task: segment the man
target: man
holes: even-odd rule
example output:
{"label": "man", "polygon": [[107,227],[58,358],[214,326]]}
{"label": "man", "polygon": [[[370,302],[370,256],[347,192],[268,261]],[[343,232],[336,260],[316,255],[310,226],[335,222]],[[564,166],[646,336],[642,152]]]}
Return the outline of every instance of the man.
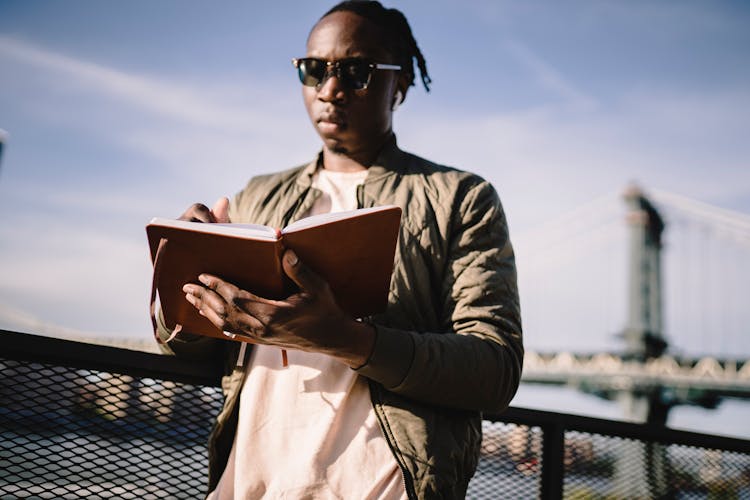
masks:
{"label": "man", "polygon": [[[500,201],[491,185],[473,174],[438,165],[398,149],[391,125],[393,113],[414,81],[413,59],[417,61],[425,88],[430,83],[425,64],[404,15],[373,1],[340,3],[323,16],[309,33],[306,57],[294,61],[300,77],[305,105],[323,145],[318,158],[306,166],[255,178],[230,202],[221,199],[211,210],[201,204],[190,207],[181,218],[206,222],[250,222],[282,227],[294,220],[316,213],[387,204],[400,205],[403,213],[387,311],[372,318],[350,318],[338,307],[326,283],[288,250],[283,257],[284,271],[300,288],[285,300],[268,300],[209,274],[184,287],[186,299],[221,330],[252,336],[256,342],[246,354],[239,344],[179,333],[168,345],[175,353],[187,355],[225,355],[230,362],[223,384],[226,399],[210,442],[209,498],[462,498],[476,467],[481,441],[481,411],[500,412],[510,403],[520,380],[523,352],[514,258]],[[279,347],[289,351],[288,368],[281,365]],[[161,322],[159,334],[166,339],[170,332]]]}

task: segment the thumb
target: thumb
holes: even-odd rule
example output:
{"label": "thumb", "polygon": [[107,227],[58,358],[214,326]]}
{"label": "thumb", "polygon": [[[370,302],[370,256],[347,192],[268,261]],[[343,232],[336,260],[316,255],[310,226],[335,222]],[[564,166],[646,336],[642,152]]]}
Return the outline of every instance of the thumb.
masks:
{"label": "thumb", "polygon": [[299,286],[301,290],[315,295],[324,291],[328,288],[328,284],[318,275],[308,267],[303,264],[293,250],[289,249],[284,252],[282,263],[284,272]]}
{"label": "thumb", "polygon": [[222,197],[216,201],[211,211],[217,223],[226,223],[230,222],[228,214],[229,202],[228,197]]}

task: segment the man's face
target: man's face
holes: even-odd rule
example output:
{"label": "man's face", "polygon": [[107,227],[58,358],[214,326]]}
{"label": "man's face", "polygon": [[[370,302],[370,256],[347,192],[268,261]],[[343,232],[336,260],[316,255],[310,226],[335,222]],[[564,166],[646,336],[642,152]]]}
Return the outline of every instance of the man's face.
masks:
{"label": "man's face", "polygon": [[[303,86],[303,96],[306,108],[313,124],[328,150],[354,157],[370,157],[377,152],[391,131],[392,106],[400,72],[387,70],[374,70],[367,90],[351,90],[333,73],[317,87]],[[307,56],[332,61],[350,58],[363,58],[378,63],[392,63],[391,58],[382,47],[379,29],[369,21],[351,12],[335,12],[322,19],[313,29],[307,42]]]}

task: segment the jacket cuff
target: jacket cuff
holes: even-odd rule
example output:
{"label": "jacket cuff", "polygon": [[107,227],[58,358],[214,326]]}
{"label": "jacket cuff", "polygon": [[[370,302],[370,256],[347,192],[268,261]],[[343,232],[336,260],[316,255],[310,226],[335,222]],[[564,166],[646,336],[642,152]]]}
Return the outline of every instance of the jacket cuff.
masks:
{"label": "jacket cuff", "polygon": [[[169,329],[166,325],[162,310],[158,309],[156,314],[157,326],[157,334],[161,339],[161,340],[166,342],[172,334],[173,330]],[[199,340],[205,336],[185,332],[181,332],[169,343],[185,343]]]}
{"label": "jacket cuff", "polygon": [[388,389],[396,387],[402,383],[411,367],[414,356],[414,342],[410,332],[390,328],[379,325],[373,325],[376,332],[375,344],[368,360],[364,365],[354,370],[359,374],[378,382]]}

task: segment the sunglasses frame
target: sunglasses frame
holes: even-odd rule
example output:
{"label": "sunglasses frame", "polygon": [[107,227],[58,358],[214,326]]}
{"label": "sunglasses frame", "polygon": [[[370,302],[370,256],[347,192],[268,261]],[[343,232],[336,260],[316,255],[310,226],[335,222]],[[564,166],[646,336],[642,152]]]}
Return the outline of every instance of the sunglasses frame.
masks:
{"label": "sunglasses frame", "polygon": [[[292,63],[298,71],[298,76],[302,84],[306,86],[314,87],[318,89],[322,86],[332,73],[346,86],[352,90],[366,90],[370,83],[374,70],[390,70],[399,71],[402,69],[400,65],[381,63],[374,63],[362,58],[350,58],[333,61],[328,61],[324,59],[309,57],[297,58],[292,59]],[[354,61],[361,62],[369,69],[366,81],[364,81],[362,87],[358,88],[352,85],[350,79],[346,77],[342,78],[341,65],[345,63]],[[305,83],[305,79],[300,68],[301,64],[306,61],[316,61],[320,63],[325,63],[325,71],[322,78],[316,83],[312,85]]]}

